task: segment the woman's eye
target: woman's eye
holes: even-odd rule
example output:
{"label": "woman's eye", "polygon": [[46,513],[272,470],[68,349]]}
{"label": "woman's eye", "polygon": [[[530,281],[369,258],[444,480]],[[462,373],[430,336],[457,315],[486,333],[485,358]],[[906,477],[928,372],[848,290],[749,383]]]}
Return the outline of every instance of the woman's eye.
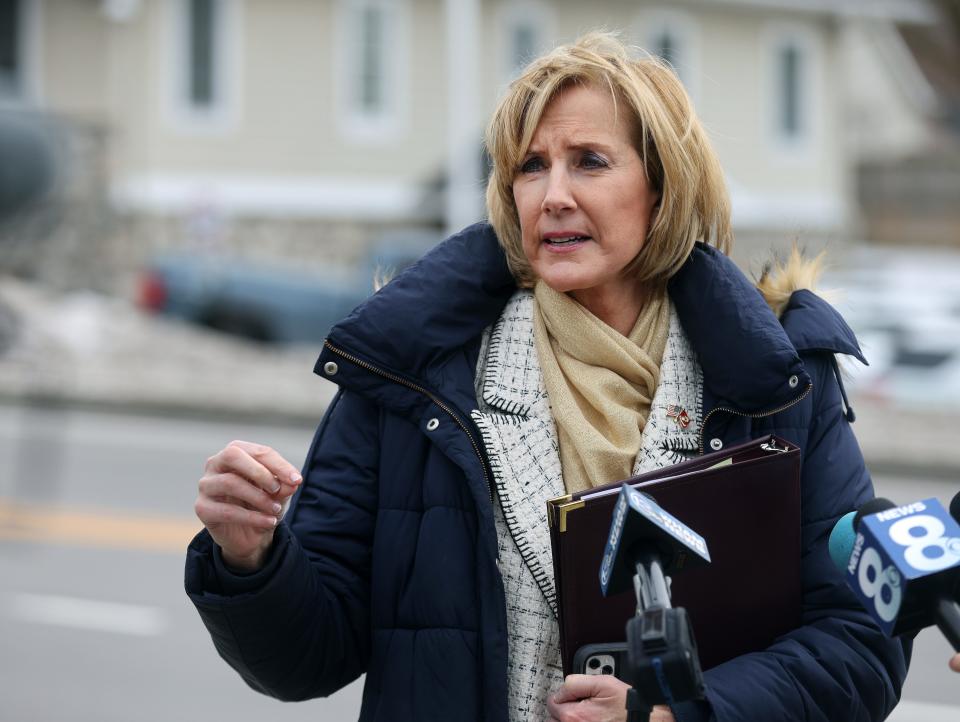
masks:
{"label": "woman's eye", "polygon": [[533,173],[542,170],[544,166],[540,158],[536,157],[531,157],[524,161],[520,168],[520,173]]}
{"label": "woman's eye", "polygon": [[598,155],[594,153],[585,153],[581,159],[581,165],[584,167],[589,169],[604,168],[608,165],[606,161]]}

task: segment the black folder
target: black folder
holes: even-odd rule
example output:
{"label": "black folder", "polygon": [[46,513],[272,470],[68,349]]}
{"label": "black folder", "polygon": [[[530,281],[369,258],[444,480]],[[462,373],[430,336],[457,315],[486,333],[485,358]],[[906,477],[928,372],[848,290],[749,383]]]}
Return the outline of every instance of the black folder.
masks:
{"label": "black folder", "polygon": [[[799,626],[801,617],[800,534],[800,449],[774,436],[769,436],[673,465],[625,481],[651,495],[660,506],[706,539],[712,563],[676,574],[671,581],[672,605],[686,608],[692,623],[704,670],[739,655],[764,649],[781,635]],[[636,600],[633,590],[604,598],[599,583],[599,572],[617,497],[622,481],[548,501],[548,508],[564,674],[572,673],[574,653],[584,645],[624,642],[627,620],[636,613]]]}

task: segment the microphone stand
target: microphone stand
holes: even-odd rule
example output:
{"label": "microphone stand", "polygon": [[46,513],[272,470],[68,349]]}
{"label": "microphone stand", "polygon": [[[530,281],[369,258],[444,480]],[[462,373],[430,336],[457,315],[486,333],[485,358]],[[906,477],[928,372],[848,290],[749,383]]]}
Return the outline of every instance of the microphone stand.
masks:
{"label": "microphone stand", "polygon": [[659,554],[644,548],[635,559],[634,591],[637,599],[636,615],[627,622],[627,682],[631,684],[627,697],[628,722],[647,722],[654,704],[671,705],[676,702],[704,698],[703,678],[696,645],[689,619],[685,609],[672,607],[668,582],[664,575]]}

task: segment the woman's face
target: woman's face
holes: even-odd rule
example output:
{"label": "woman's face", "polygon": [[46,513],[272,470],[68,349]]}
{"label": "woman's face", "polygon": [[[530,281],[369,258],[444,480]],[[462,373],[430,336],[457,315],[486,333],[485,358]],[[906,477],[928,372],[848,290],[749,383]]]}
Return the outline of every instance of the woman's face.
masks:
{"label": "woman's face", "polygon": [[587,85],[573,85],[561,92],[546,109],[512,186],[521,228],[523,250],[537,277],[559,292],[567,292],[590,309],[592,300],[608,306],[623,295],[636,297],[636,284],[621,273],[643,246],[659,194],[649,187],[641,159],[632,142],[630,123],[622,106],[618,118],[609,92]]}

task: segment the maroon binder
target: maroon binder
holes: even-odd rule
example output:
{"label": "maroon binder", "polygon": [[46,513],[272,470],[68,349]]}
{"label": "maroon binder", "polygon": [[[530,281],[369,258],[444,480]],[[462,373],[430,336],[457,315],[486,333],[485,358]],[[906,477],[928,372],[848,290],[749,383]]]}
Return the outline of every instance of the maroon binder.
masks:
{"label": "maroon binder", "polygon": [[[672,580],[672,604],[688,610],[704,670],[741,654],[764,649],[779,636],[799,626],[801,615],[800,541],[800,448],[772,435],[625,480],[653,496],[664,509],[706,538],[712,562],[707,566],[678,573]],[[564,674],[571,673],[574,654],[583,644],[624,642],[626,621],[635,613],[636,599],[632,590],[605,599],[600,590],[599,573],[617,494],[623,481],[548,501],[548,508]]]}

